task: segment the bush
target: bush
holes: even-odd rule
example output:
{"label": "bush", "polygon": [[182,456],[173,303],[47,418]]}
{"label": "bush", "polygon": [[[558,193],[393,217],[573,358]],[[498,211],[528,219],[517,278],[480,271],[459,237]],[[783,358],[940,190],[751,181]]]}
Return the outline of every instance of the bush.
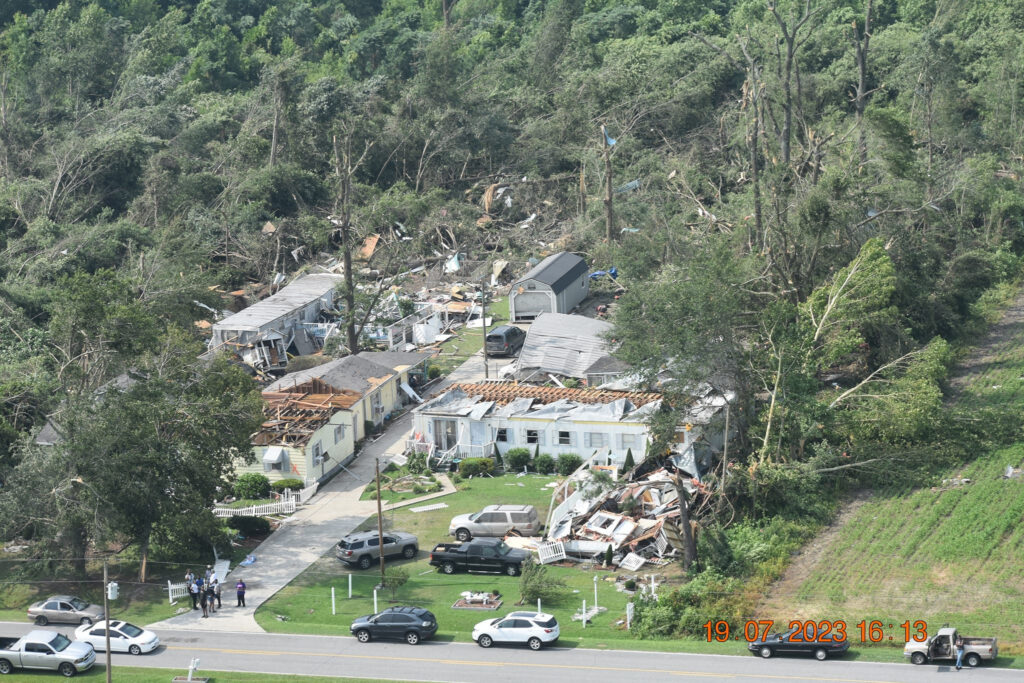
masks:
{"label": "bush", "polygon": [[227,523],[228,527],[236,530],[248,537],[250,536],[267,534],[270,530],[270,525],[269,521],[262,517],[255,517],[234,515],[229,518]]}
{"label": "bush", "polygon": [[613,558],[613,549],[611,545],[608,545],[605,552],[604,557],[604,565],[609,568],[612,564]]}
{"label": "bush", "polygon": [[625,590],[631,591],[635,591],[637,587],[637,582],[633,579],[629,579],[624,582],[623,586]]}
{"label": "bush", "polygon": [[378,430],[378,426],[371,420],[364,420],[364,434],[368,436],[371,435],[376,434]]}
{"label": "bush", "polygon": [[462,476],[457,472],[451,474],[450,481],[454,484],[459,484],[462,480]]}
{"label": "bush", "polygon": [[270,485],[275,492],[281,493],[287,489],[298,491],[304,488],[304,482],[301,480],[292,478],[275,481]]}
{"label": "bush", "polygon": [[413,493],[418,494],[422,494],[426,493],[427,489],[420,484],[415,484],[412,489]]}
{"label": "bush", "polygon": [[261,499],[268,498],[271,490],[271,485],[269,480],[265,475],[258,473],[245,473],[238,477],[234,485],[234,494],[237,498],[244,499],[252,499],[256,500]]}
{"label": "bush", "polygon": [[504,455],[505,466],[508,471],[520,472],[529,465],[531,459],[531,455],[528,449],[519,447],[510,449]]}
{"label": "bush", "polygon": [[569,590],[564,580],[548,574],[548,568],[544,565],[530,561],[523,563],[521,569],[520,586],[521,602],[534,603],[540,598],[543,602],[557,602],[567,595]]}
{"label": "bush", "polygon": [[435,379],[442,374],[440,366],[433,365],[428,368],[427,372],[427,376],[429,380]]}
{"label": "bush", "polygon": [[420,452],[413,452],[408,455],[406,467],[411,474],[421,474],[427,471],[427,458],[426,453]]}
{"label": "bush", "polygon": [[567,476],[571,474],[580,467],[583,461],[581,457],[572,453],[563,453],[558,456],[556,467],[558,474],[563,476]]}
{"label": "bush", "polygon": [[489,474],[493,471],[494,463],[492,459],[488,458],[468,458],[460,462],[459,467],[459,472],[463,477],[478,476],[484,474]]}
{"label": "bush", "polygon": [[533,464],[536,471],[541,474],[550,474],[554,472],[556,467],[554,458],[548,454],[541,454],[536,457]]}

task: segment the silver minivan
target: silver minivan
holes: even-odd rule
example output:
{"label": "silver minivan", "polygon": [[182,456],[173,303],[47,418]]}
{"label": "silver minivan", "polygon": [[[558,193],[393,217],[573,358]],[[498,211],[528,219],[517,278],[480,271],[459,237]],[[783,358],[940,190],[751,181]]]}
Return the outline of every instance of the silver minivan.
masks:
{"label": "silver minivan", "polygon": [[454,536],[460,541],[467,541],[476,536],[503,537],[512,530],[524,536],[535,536],[540,530],[539,516],[535,507],[531,505],[491,505],[476,513],[459,515],[452,519],[449,529],[449,535]]}

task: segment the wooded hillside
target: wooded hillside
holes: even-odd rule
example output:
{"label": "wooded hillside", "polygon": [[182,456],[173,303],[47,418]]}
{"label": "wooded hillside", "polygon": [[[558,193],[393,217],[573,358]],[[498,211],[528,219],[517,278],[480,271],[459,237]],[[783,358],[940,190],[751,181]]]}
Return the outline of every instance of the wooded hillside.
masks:
{"label": "wooded hillside", "polygon": [[[744,390],[744,441],[714,478],[726,495],[704,519],[703,568],[739,575],[759,560],[715,529],[729,524],[826,518],[835,493],[848,485],[907,485],[1013,433],[1019,419],[993,408],[968,420],[943,404],[944,382],[954,347],[979,331],[979,306],[1019,275],[1024,243],[1024,8],[1014,0],[741,0],[428,0],[115,0],[81,1],[11,0],[0,8],[0,473],[9,484],[81,476],[76,464],[41,464],[30,438],[56,410],[102,453],[93,390],[128,368],[145,376],[134,399],[167,406],[145,417],[185,449],[156,449],[143,428],[132,437],[156,463],[174,453],[242,448],[259,411],[255,391],[219,392],[244,380],[231,366],[196,369],[184,361],[200,347],[192,323],[224,305],[218,292],[296,272],[316,256],[397,228],[413,238],[385,265],[395,273],[417,258],[460,250],[480,259],[526,260],[558,246],[583,254],[596,270],[616,266],[625,292],[613,315],[622,358],[651,375],[666,371],[675,394],[698,381],[724,376]],[[175,391],[191,391],[190,408],[212,420],[197,430],[177,429]],[[148,541],[154,518],[117,529]],[[139,418],[129,391],[119,407],[124,423]],[[43,517],[65,529],[59,499]],[[495,182],[508,186],[508,204],[486,193]],[[84,517],[74,525],[80,543],[87,542]],[[278,228],[273,238],[260,232],[267,220]],[[602,154],[609,144],[611,180]]]}

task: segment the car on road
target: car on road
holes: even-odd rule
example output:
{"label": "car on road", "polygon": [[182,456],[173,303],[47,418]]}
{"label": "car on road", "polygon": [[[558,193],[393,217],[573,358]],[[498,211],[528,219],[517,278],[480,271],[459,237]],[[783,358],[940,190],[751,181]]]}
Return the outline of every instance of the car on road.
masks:
{"label": "car on road", "polygon": [[438,629],[437,619],[430,611],[419,607],[401,606],[388,608],[377,614],[364,616],[355,619],[350,626],[350,630],[359,642],[364,643],[377,639],[398,639],[415,646],[422,640],[432,638]]}
{"label": "car on road", "polygon": [[110,646],[111,652],[124,652],[135,655],[151,652],[159,646],[159,637],[151,631],[143,629],[125,621],[111,620],[111,621],[82,625],[75,630],[75,640],[91,644],[95,650],[106,650],[106,635],[109,628]]}
{"label": "car on road", "polygon": [[513,356],[522,349],[526,336],[526,332],[519,328],[511,325],[501,325],[488,332],[485,339],[486,353],[492,356]]}
{"label": "car on road", "polygon": [[71,677],[92,667],[95,662],[95,651],[89,644],[74,642],[58,632],[43,630],[34,630],[20,638],[0,638],[0,674],[11,674],[15,668],[50,670],[58,671],[64,677]]}
{"label": "car on road", "polygon": [[946,627],[940,629],[937,634],[922,642],[914,641],[907,642],[904,649],[904,656],[909,657],[913,664],[922,665],[929,661],[954,661],[956,657],[954,645],[958,637],[962,637],[964,644],[964,654],[962,662],[969,667],[976,667],[986,660],[994,660],[998,655],[998,648],[997,639],[993,637],[982,637],[960,636],[955,628]]}
{"label": "car on road", "polygon": [[846,639],[832,634],[807,633],[799,629],[792,629],[782,634],[769,633],[764,638],[753,641],[748,644],[748,649],[755,654],[765,658],[769,658],[776,654],[810,654],[820,661],[824,660],[831,656],[841,655],[849,649],[849,643]]}
{"label": "car on road", "polygon": [[54,623],[91,624],[98,621],[102,621],[104,617],[103,608],[99,605],[93,605],[75,596],[58,595],[33,604],[28,608],[27,615],[36,625],[43,626]]}
{"label": "car on road", "polygon": [[[375,531],[366,531],[347,535],[340,540],[336,547],[336,557],[347,564],[356,566],[361,569],[366,569],[381,556],[380,535]],[[402,532],[391,531],[383,535],[383,553],[385,558],[392,557],[415,558],[418,552],[418,538],[414,535]]]}
{"label": "car on road", "polygon": [[479,512],[468,514],[457,515],[450,521],[449,536],[455,536],[457,540],[465,542],[475,537],[503,537],[513,530],[523,536],[535,536],[540,530],[539,516],[535,507],[531,505],[518,505],[501,504],[497,505],[489,505]]}
{"label": "car on road", "polygon": [[533,650],[537,650],[558,640],[560,631],[557,621],[552,614],[522,611],[510,613],[504,617],[479,622],[473,629],[472,638],[481,647],[488,648],[495,644],[525,644]]}

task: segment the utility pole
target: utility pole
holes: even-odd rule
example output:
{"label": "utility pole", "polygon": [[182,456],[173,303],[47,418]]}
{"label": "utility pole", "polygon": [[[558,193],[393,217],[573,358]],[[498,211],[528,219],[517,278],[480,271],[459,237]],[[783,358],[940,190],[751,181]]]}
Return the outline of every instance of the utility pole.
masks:
{"label": "utility pole", "polygon": [[380,478],[379,457],[375,459],[377,503],[378,541],[380,572],[380,585],[383,590],[385,581],[385,563],[383,549],[382,508],[381,501]]}
{"label": "utility pole", "polygon": [[481,279],[481,324],[483,339],[483,358],[485,379],[489,379],[488,358],[486,338],[487,338],[486,305],[487,292],[485,279]]}
{"label": "utility pole", "polygon": [[601,129],[602,136],[603,156],[605,165],[606,183],[606,195],[604,200],[606,212],[606,239],[610,243],[615,239],[614,228],[613,193],[613,183],[610,156],[611,147],[606,127],[602,124]]}
{"label": "utility pole", "polygon": [[109,595],[108,564],[104,558],[103,571],[103,599],[105,626],[105,636],[106,668],[106,683],[111,683],[112,677],[111,667],[110,640],[109,630],[110,622],[108,593]]}

